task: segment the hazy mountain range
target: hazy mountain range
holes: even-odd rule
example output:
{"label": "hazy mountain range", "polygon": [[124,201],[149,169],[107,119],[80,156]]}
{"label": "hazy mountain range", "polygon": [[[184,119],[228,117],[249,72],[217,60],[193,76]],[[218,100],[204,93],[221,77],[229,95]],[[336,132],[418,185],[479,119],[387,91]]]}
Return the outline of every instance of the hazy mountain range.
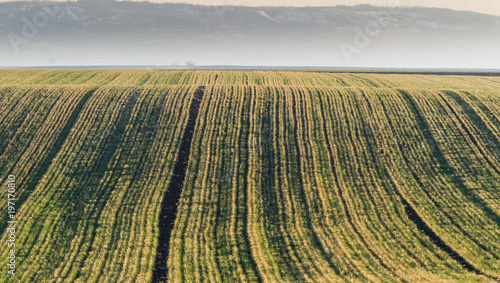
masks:
{"label": "hazy mountain range", "polygon": [[16,2],[0,3],[0,66],[101,65],[217,65],[369,67],[428,68],[500,68],[500,17],[470,12],[462,12],[444,9],[420,8],[395,8],[364,6],[311,7],[303,8],[277,7],[214,7],[179,4],[155,4],[144,2],[80,1],[76,2]]}

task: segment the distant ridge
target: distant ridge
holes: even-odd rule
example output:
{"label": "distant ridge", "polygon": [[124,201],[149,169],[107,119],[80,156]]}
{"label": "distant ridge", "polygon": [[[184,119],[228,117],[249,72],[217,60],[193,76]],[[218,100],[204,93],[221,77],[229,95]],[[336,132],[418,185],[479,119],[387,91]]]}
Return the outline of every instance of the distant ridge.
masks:
{"label": "distant ridge", "polygon": [[500,49],[500,17],[470,12],[431,8],[403,8],[375,7],[371,5],[326,7],[261,7],[203,6],[180,4],[157,4],[145,2],[85,1],[70,2],[0,2],[0,64],[4,66],[163,66],[175,66],[179,68],[188,68],[196,66],[313,66],[328,68],[335,66],[344,68],[479,69],[500,69],[500,57],[496,55]]}

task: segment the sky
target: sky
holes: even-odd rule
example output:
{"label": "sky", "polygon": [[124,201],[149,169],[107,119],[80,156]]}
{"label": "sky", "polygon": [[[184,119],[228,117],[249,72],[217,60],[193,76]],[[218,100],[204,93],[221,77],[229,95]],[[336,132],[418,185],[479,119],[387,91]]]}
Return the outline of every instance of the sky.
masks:
{"label": "sky", "polygon": [[[325,6],[348,5],[369,4],[377,6],[418,6],[431,7],[448,8],[456,10],[465,10],[488,14],[500,15],[500,0],[150,0],[150,2],[165,3],[184,3],[206,5],[227,5],[250,6]],[[0,2],[8,2],[12,0],[0,0]],[[134,1],[144,1],[142,0],[131,0]]]}

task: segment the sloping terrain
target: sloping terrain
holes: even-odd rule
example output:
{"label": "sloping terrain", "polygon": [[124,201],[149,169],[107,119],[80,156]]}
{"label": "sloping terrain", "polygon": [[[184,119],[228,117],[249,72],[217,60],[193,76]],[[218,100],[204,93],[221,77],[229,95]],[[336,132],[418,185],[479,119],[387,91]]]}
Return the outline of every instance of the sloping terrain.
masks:
{"label": "sloping terrain", "polygon": [[[0,281],[27,282],[156,282],[167,279],[171,282],[311,282],[362,281],[405,282],[440,282],[444,281],[493,282],[500,278],[500,80],[498,76],[260,71],[92,71],[0,70],[0,155],[2,187],[10,174],[16,177],[16,276],[1,272]],[[1,218],[2,243],[8,239],[6,215]],[[1,265],[6,266],[10,250],[2,244]],[[7,207],[1,207],[1,214],[7,215]]]}

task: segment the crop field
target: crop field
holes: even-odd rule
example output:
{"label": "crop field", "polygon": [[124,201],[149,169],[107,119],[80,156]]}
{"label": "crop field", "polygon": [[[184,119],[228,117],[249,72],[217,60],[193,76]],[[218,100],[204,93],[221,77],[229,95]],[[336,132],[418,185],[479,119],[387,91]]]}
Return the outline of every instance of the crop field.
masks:
{"label": "crop field", "polygon": [[[495,282],[500,281],[500,76],[321,72],[307,71],[228,71],[162,70],[107,71],[0,70],[0,176],[2,181],[0,282]],[[8,183],[15,179],[15,192],[8,190]]]}

